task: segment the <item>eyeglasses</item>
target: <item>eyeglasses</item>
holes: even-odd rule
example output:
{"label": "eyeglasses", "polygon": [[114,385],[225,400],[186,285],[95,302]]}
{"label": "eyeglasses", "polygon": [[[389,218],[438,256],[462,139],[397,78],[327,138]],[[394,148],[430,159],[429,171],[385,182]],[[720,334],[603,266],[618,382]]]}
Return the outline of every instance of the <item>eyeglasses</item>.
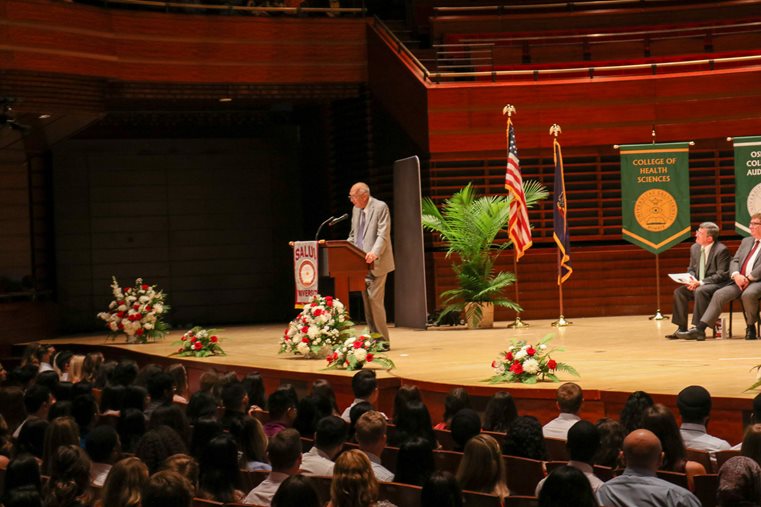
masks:
{"label": "eyeglasses", "polygon": [[755,226],[761,226],[761,222],[755,222],[751,221],[749,225],[752,227]]}

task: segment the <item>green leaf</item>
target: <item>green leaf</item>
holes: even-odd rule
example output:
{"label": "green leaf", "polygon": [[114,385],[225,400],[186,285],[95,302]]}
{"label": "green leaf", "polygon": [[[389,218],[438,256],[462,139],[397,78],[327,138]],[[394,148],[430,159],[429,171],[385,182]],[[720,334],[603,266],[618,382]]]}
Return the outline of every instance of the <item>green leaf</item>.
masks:
{"label": "green leaf", "polygon": [[580,376],[576,370],[570,365],[566,363],[557,363],[557,371],[562,371],[578,377]]}

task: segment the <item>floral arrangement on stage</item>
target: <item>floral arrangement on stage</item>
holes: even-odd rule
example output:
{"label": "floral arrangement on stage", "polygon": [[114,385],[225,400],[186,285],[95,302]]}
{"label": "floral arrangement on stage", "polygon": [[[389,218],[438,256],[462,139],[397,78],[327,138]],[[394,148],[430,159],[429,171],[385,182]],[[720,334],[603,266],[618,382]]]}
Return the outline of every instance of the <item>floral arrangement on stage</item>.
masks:
{"label": "floral arrangement on stage", "polygon": [[551,334],[541,339],[535,346],[523,341],[512,341],[508,350],[503,352],[499,358],[493,361],[491,365],[494,370],[494,375],[485,381],[493,384],[505,382],[532,384],[542,381],[560,382],[556,372],[562,371],[578,377],[577,371],[569,364],[556,361],[549,356],[552,352],[564,350],[560,348],[549,349],[548,343],[555,337]]}
{"label": "floral arrangement on stage", "polygon": [[290,322],[281,339],[279,353],[292,353],[304,356],[309,358],[324,357],[331,353],[336,346],[343,343],[352,336],[354,323],[350,320],[344,305],[339,299],[328,296],[315,295],[311,303],[304,306],[303,310],[294,320]]}
{"label": "floral arrangement on stage", "polygon": [[172,355],[202,357],[206,357],[212,355],[227,355],[218,343],[222,340],[217,334],[218,330],[212,329],[205,329],[197,325],[184,334],[179,341],[175,342],[175,345],[179,345],[179,350]]}
{"label": "floral arrangement on stage", "polygon": [[342,344],[336,347],[333,352],[327,357],[328,365],[326,369],[345,369],[351,371],[362,369],[366,364],[370,362],[381,365],[383,368],[390,369],[396,367],[392,360],[386,357],[377,354],[385,351],[385,345],[376,339],[377,335],[364,334],[357,337],[350,337]]}
{"label": "floral arrangement on stage", "polygon": [[111,286],[114,299],[109,304],[108,311],[99,313],[97,317],[104,321],[109,332],[109,338],[114,339],[120,335],[125,335],[127,343],[144,343],[161,339],[168,333],[169,325],[162,319],[169,309],[165,303],[166,295],[155,286],[144,283],[141,277],[135,280],[135,286],[122,289],[114,276]]}

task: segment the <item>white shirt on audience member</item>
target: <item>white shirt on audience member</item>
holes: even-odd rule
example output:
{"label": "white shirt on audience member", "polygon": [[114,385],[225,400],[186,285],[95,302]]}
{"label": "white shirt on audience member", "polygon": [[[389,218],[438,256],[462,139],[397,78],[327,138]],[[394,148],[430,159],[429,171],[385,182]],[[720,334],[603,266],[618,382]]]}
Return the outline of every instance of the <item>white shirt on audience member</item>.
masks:
{"label": "white shirt on audience member", "polygon": [[[579,461],[569,460],[567,465],[580,470],[588,479],[594,493],[605,483],[595,475],[592,465]],[[538,497],[542,487],[547,478],[545,477],[539,481],[536,487],[535,494]]]}
{"label": "white shirt on audience member", "polygon": [[112,464],[102,463],[98,463],[94,462],[91,463],[90,474],[91,484],[98,487],[102,487],[112,467]]}
{"label": "white shirt on audience member", "polygon": [[706,428],[703,424],[689,423],[681,423],[680,432],[686,448],[714,452],[724,450],[729,450],[731,447],[727,441],[707,434]]}
{"label": "white shirt on audience member", "polygon": [[553,438],[567,440],[567,435],[570,428],[577,422],[581,420],[581,419],[578,415],[569,413],[560,413],[558,417],[552,420],[542,427],[543,436],[547,438]]}
{"label": "white shirt on audience member", "polygon": [[335,464],[326,453],[325,453],[314,446],[307,452],[302,455],[301,473],[305,475],[328,476],[333,475],[334,466]]}
{"label": "white shirt on audience member", "polygon": [[247,504],[252,504],[264,506],[270,506],[272,499],[283,481],[289,477],[289,475],[281,472],[271,472],[265,480],[247,494],[242,503]]}
{"label": "white shirt on audience member", "polygon": [[371,463],[372,468],[377,480],[383,482],[393,482],[394,474],[383,466],[379,457],[369,452],[365,452]]}

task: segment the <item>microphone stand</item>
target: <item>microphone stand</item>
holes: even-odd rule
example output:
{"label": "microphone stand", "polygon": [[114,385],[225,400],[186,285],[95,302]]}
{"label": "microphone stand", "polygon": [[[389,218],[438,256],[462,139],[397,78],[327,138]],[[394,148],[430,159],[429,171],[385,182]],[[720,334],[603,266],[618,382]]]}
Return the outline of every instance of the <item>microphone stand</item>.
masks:
{"label": "microphone stand", "polygon": [[335,216],[331,216],[323,222],[321,224],[318,228],[315,237],[315,241],[318,241],[320,233],[323,227],[333,220],[334,220]]}

